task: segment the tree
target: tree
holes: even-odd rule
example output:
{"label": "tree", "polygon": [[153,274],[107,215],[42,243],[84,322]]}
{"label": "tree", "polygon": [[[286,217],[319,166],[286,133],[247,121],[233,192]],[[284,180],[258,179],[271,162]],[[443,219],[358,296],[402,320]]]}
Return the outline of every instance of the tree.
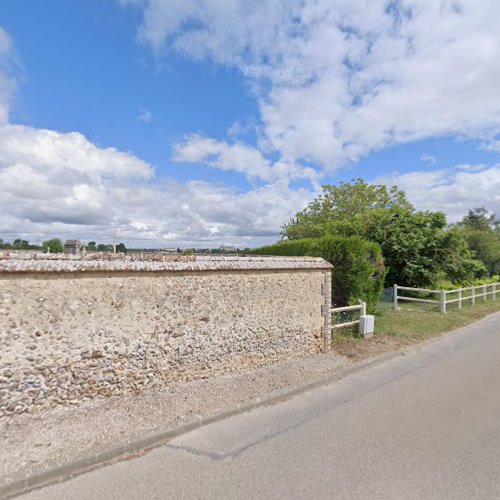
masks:
{"label": "tree", "polygon": [[475,252],[470,249],[466,236],[463,230],[455,227],[445,232],[441,245],[439,258],[442,263],[442,269],[444,276],[453,282],[451,283],[463,285],[468,284],[472,285],[474,278],[482,275],[486,272],[486,268],[482,261],[476,258]]}
{"label": "tree", "polygon": [[15,239],[12,245],[14,249],[27,249],[29,246],[29,242],[26,240],[19,239]]}
{"label": "tree", "polygon": [[90,241],[87,245],[87,249],[90,251],[96,251],[96,242],[94,241]]}
{"label": "tree", "polygon": [[53,238],[43,242],[43,249],[44,251],[48,251],[51,253],[62,253],[64,250],[64,246],[60,238]]}
{"label": "tree", "polygon": [[496,216],[493,212],[489,214],[488,210],[484,207],[480,207],[469,210],[467,215],[463,219],[460,225],[469,229],[475,230],[488,231],[496,229],[500,226],[500,221],[496,221]]}
{"label": "tree", "polygon": [[476,256],[484,265],[484,271],[479,274],[492,276],[500,272],[500,221],[497,220],[495,214],[490,213],[483,206],[469,211],[458,225],[463,230],[469,246]]}
{"label": "tree", "polygon": [[111,252],[113,251],[113,247],[112,245],[100,244],[97,247],[97,251],[106,252]]}
{"label": "tree", "polygon": [[282,238],[291,240],[309,237],[317,238],[329,234],[347,236],[358,236],[380,244],[388,271],[386,279],[387,287],[395,283],[410,286],[432,286],[449,267],[444,260],[453,254],[455,266],[459,265],[462,257],[465,268],[455,271],[454,276],[470,274],[470,265],[465,266],[466,259],[471,258],[462,245],[456,245],[451,252],[449,246],[453,240],[446,238],[446,218],[442,212],[417,211],[407,199],[405,193],[394,186],[390,189],[382,185],[372,185],[359,178],[348,183],[343,181],[337,186],[323,185],[323,193],[314,200],[283,227]]}
{"label": "tree", "polygon": [[120,244],[116,245],[116,252],[126,253],[127,251],[127,250],[124,243],[118,243]]}
{"label": "tree", "polygon": [[405,193],[395,186],[388,190],[386,186],[368,184],[360,177],[349,182],[340,182],[339,186],[326,185],[322,186],[323,193],[316,198],[302,211],[297,213],[291,221],[282,227],[282,236],[287,239],[295,239],[311,237],[320,237],[326,234],[338,234],[343,236],[362,235],[365,231],[367,213],[375,210],[390,213],[396,209],[409,211],[414,208],[407,199]]}

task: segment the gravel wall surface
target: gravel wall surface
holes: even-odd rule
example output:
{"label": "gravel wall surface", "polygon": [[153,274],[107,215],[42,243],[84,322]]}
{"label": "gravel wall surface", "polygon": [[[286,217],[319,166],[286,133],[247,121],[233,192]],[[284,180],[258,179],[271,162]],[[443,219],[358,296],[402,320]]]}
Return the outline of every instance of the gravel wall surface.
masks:
{"label": "gravel wall surface", "polygon": [[230,269],[222,271],[112,271],[106,272],[86,271],[82,273],[46,272],[0,272],[0,416],[29,412],[57,405],[73,405],[100,396],[120,395],[177,382],[211,378],[217,374],[236,372],[242,369],[317,352],[321,349],[323,318],[321,310],[325,300],[321,289],[330,270],[318,263],[318,268],[278,269]]}

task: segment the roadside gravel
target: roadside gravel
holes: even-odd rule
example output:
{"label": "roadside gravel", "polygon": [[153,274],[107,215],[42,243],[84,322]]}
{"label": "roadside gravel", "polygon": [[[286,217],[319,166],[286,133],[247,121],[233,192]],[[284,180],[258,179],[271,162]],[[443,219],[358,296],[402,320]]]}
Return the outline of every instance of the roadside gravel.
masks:
{"label": "roadside gravel", "polygon": [[0,487],[44,471],[130,443],[142,438],[172,429],[201,417],[207,417],[248,405],[315,382],[352,363],[347,357],[332,352],[277,363],[268,366],[206,380],[202,380],[165,387],[150,389],[146,392],[130,397],[108,397],[81,403],[72,407],[60,407],[34,414],[24,414],[0,419],[0,434],[2,438],[2,451],[0,455]]}

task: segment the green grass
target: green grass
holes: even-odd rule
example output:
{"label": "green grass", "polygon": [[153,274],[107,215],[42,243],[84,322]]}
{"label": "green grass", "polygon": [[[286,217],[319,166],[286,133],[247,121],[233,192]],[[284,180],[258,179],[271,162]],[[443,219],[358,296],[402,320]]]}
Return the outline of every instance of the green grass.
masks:
{"label": "green grass", "polygon": [[[460,311],[456,304],[448,306],[447,314],[441,314],[438,306],[415,303],[402,303],[399,311],[394,311],[387,303],[383,308],[379,308],[375,318],[375,335],[386,335],[416,341],[422,341],[445,333],[474,322],[489,314],[500,311],[500,297],[495,301],[489,299],[484,304],[480,298],[475,306],[465,303]],[[358,333],[358,325],[332,331],[332,347],[349,344],[353,345],[364,340]]]}
{"label": "green grass", "polygon": [[435,307],[424,304],[409,303],[401,306],[401,310],[397,311],[389,309],[382,312],[375,319],[375,333],[423,340],[458,328],[474,322],[489,314],[500,310],[500,297],[495,301],[490,299],[484,303],[477,300],[476,305],[464,304],[460,311],[456,305],[448,305],[447,313],[442,315],[439,311],[439,306]]}

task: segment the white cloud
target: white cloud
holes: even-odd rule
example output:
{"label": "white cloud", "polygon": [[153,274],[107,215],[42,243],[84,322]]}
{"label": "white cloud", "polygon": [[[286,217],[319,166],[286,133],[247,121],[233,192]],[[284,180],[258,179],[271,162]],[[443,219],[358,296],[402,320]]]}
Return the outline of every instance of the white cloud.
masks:
{"label": "white cloud", "polygon": [[[251,246],[276,240],[280,225],[306,204],[312,193],[305,189],[295,191],[289,188],[287,181],[270,183],[247,192],[239,192],[226,186],[192,180],[184,185],[171,180],[162,182],[155,177],[153,167],[133,155],[110,148],[100,148],[78,133],[64,134],[52,131],[16,125],[0,126],[0,233],[5,238],[24,235],[33,241],[55,236],[110,240],[114,231],[118,230],[118,238],[129,241],[136,246],[159,245],[162,241],[178,245],[217,246],[222,242],[243,246]],[[248,174],[275,180],[295,175],[291,166],[269,165],[257,151],[237,145],[233,146],[191,137],[192,141],[178,150],[184,161],[196,161],[215,154],[217,168],[236,168]],[[254,160],[261,163],[254,172]]]}
{"label": "white cloud", "polygon": [[449,134],[490,140],[500,132],[500,102],[497,89],[500,78],[500,4],[495,0],[359,0],[319,0],[315,2],[296,0],[259,1],[233,0],[227,1],[197,0],[189,2],[166,0],[134,0],[142,8],[144,16],[138,35],[159,54],[174,50],[195,59],[209,59],[217,63],[236,66],[255,83],[262,84],[258,98],[265,135],[262,145],[277,150],[285,161],[311,160],[331,170],[348,161],[355,161],[367,152],[389,145]]}
{"label": "white cloud", "polygon": [[152,112],[145,108],[141,107],[139,109],[139,114],[137,118],[138,120],[143,122],[146,123],[150,123],[152,119]]}
{"label": "white cloud", "polygon": [[493,151],[499,153],[500,153],[500,140],[493,140],[495,139],[484,142],[482,145],[482,149],[486,150],[487,151]]}
{"label": "white cloud", "polygon": [[57,175],[82,175],[89,176],[110,175],[116,177],[128,177],[151,178],[154,174],[153,168],[145,162],[134,156],[111,147],[107,148],[99,147],[77,132],[67,133],[61,133],[50,130],[40,129],[18,125],[5,125],[0,128],[0,160],[4,167],[16,163],[26,164],[41,170],[52,170],[55,174],[53,181],[57,183]]}
{"label": "white cloud", "polygon": [[397,173],[376,178],[373,182],[384,184],[389,186],[396,185],[406,192],[411,202],[419,209],[425,210],[444,211],[448,216],[449,222],[455,222],[461,219],[471,208],[482,206],[500,215],[500,165],[489,167],[482,165],[460,165],[453,168],[436,170],[428,172],[416,171],[401,174]]}
{"label": "white cloud", "polygon": [[[196,161],[212,158],[215,168],[234,169],[254,178],[273,181],[247,192],[240,192],[227,186],[197,181],[184,184],[157,178],[153,167],[133,154],[108,147],[100,147],[78,132],[65,133],[9,123],[8,118],[13,81],[5,76],[4,68],[0,68],[0,115],[5,120],[0,125],[0,236],[6,240],[22,237],[36,243],[53,236],[110,242],[115,231],[118,239],[136,246],[183,245],[218,246],[223,242],[243,247],[275,241],[279,232],[280,225],[306,204],[311,195],[307,189],[291,190],[287,180],[306,175],[294,165],[271,164],[256,150],[238,143],[233,144],[221,143],[198,136],[190,136],[178,148],[179,160]],[[0,30],[0,57],[9,58],[12,47],[6,34]]]}
{"label": "white cloud", "polygon": [[240,121],[236,121],[226,130],[227,134],[231,137],[237,137],[247,133],[252,132],[258,133],[259,127],[254,117],[249,117],[244,123],[238,122]]}
{"label": "white cloud", "polygon": [[145,162],[130,154],[119,151],[113,148],[100,148],[77,132],[64,134],[53,131],[17,125],[2,125],[0,129],[0,205],[2,213],[34,223],[64,222],[70,224],[92,224],[109,222],[113,214],[113,207],[108,205],[108,185],[111,179],[118,183],[135,178],[150,179],[154,174],[154,170]]}
{"label": "white cloud", "polygon": [[279,182],[286,182],[301,179],[307,179],[314,183],[318,178],[318,174],[314,169],[302,166],[296,163],[279,161],[272,163],[257,149],[239,142],[229,143],[196,134],[186,136],[184,142],[174,145],[173,159],[178,162],[199,163],[205,163],[220,170],[241,172],[250,179],[260,179],[269,183]]}
{"label": "white cloud", "polygon": [[280,225],[306,204],[312,194],[306,189],[292,190],[283,185],[268,185],[242,193],[226,186],[194,180],[184,185],[169,179],[161,189],[154,187],[144,187],[138,190],[136,186],[123,187],[115,192],[115,206],[122,207],[120,234],[133,236],[137,235],[127,227],[141,228],[143,237],[166,240],[181,244],[203,246],[217,246],[223,242],[234,244],[241,247],[255,245],[275,241],[280,229]]}
{"label": "white cloud", "polygon": [[425,153],[421,155],[421,160],[430,164],[433,165],[437,163],[437,161],[436,157],[427,153]]}
{"label": "white cloud", "polygon": [[[186,136],[174,149],[174,157],[178,162],[205,163],[216,169],[239,172],[259,186],[244,193],[224,185],[195,181],[184,184],[156,178],[152,167],[131,153],[100,147],[77,132],[67,134],[9,123],[9,108],[16,85],[11,73],[13,50],[11,39],[0,29],[0,234],[33,235],[31,239],[52,236],[110,239],[115,228],[120,239],[141,238],[133,243],[146,246],[162,241],[170,244],[213,246],[223,242],[240,246],[261,244],[276,239],[281,225],[314,196],[308,189],[291,189],[290,181],[308,179],[315,186],[320,174],[302,164],[310,161],[329,171],[387,145],[442,135],[477,137],[492,149],[497,148],[500,117],[498,86],[500,79],[500,4],[494,0],[392,0],[318,0],[310,3],[299,0],[191,0],[120,0],[143,9],[144,18],[138,36],[163,57],[173,50],[190,58],[234,66],[251,82],[260,110],[257,148],[239,141],[218,140],[198,134]],[[399,184],[418,207],[445,211],[454,219],[460,218],[471,206],[484,205],[500,213],[499,167],[461,166],[453,169],[390,175],[376,181]],[[230,136],[245,133],[245,125],[231,127]]]}

